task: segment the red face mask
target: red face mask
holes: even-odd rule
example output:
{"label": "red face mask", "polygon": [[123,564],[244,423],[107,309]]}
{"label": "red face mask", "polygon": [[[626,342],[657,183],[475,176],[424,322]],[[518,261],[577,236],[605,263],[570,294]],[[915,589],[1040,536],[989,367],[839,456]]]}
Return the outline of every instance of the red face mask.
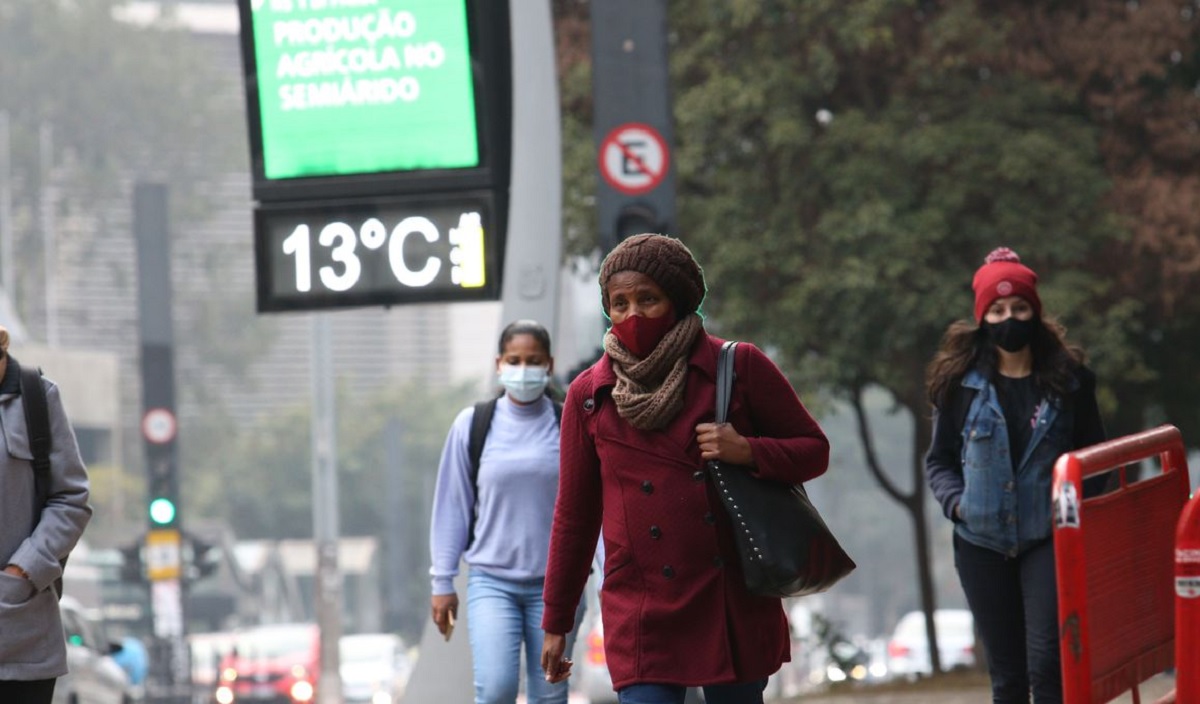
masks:
{"label": "red face mask", "polygon": [[638,315],[630,316],[621,322],[612,326],[612,332],[625,347],[636,356],[643,359],[648,356],[667,333],[676,323],[674,316],[669,313],[655,318],[648,318]]}

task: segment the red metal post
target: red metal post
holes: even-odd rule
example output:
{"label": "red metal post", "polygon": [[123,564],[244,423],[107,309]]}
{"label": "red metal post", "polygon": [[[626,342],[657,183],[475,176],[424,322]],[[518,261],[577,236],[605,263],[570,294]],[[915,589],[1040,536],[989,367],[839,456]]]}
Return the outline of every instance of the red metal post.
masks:
{"label": "red metal post", "polygon": [[1063,675],[1064,702],[1075,704],[1092,701],[1092,686],[1090,653],[1087,645],[1090,639],[1087,605],[1086,566],[1083,537],[1080,525],[1083,467],[1074,452],[1060,456],[1055,466],[1052,495],[1054,511],[1054,545],[1056,557],[1061,664]]}
{"label": "red metal post", "polygon": [[1175,559],[1176,627],[1176,641],[1175,645],[1177,702],[1200,702],[1200,494],[1196,494],[1185,506],[1177,527]]}

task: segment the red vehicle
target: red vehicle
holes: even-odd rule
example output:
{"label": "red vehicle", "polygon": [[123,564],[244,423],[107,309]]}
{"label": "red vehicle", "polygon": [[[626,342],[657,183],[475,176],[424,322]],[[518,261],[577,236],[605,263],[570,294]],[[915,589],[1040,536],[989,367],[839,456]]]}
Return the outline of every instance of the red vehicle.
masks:
{"label": "red vehicle", "polygon": [[222,660],[215,698],[218,704],[306,704],[314,701],[320,667],[319,629],[313,624],[280,624],[253,627],[237,633],[232,651]]}

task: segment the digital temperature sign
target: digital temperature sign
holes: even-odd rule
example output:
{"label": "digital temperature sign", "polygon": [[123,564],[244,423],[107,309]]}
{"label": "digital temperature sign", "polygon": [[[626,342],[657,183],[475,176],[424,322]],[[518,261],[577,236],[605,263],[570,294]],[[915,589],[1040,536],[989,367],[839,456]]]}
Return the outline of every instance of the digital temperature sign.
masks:
{"label": "digital temperature sign", "polygon": [[509,0],[237,0],[247,107],[259,312],[287,311],[425,302],[499,299],[510,195],[512,123],[512,64]]}
{"label": "digital temperature sign", "polygon": [[489,193],[476,193],[437,198],[404,198],[263,207],[256,211],[256,248],[259,310],[266,311],[306,310],[350,306],[386,305],[444,300],[491,300],[498,296],[498,283],[492,273],[495,268],[494,213]]}

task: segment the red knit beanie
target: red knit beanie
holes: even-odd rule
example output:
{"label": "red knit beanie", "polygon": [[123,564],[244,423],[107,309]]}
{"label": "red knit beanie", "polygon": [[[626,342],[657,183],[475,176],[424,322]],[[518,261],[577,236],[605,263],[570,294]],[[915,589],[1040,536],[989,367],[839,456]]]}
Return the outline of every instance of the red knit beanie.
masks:
{"label": "red knit beanie", "polygon": [[975,294],[975,317],[977,322],[982,322],[987,310],[995,300],[1009,296],[1018,296],[1028,301],[1032,306],[1037,317],[1041,316],[1041,303],[1037,291],[1037,274],[1021,263],[1018,255],[1009,248],[1000,247],[988,254],[983,265],[974,274],[973,287]]}

